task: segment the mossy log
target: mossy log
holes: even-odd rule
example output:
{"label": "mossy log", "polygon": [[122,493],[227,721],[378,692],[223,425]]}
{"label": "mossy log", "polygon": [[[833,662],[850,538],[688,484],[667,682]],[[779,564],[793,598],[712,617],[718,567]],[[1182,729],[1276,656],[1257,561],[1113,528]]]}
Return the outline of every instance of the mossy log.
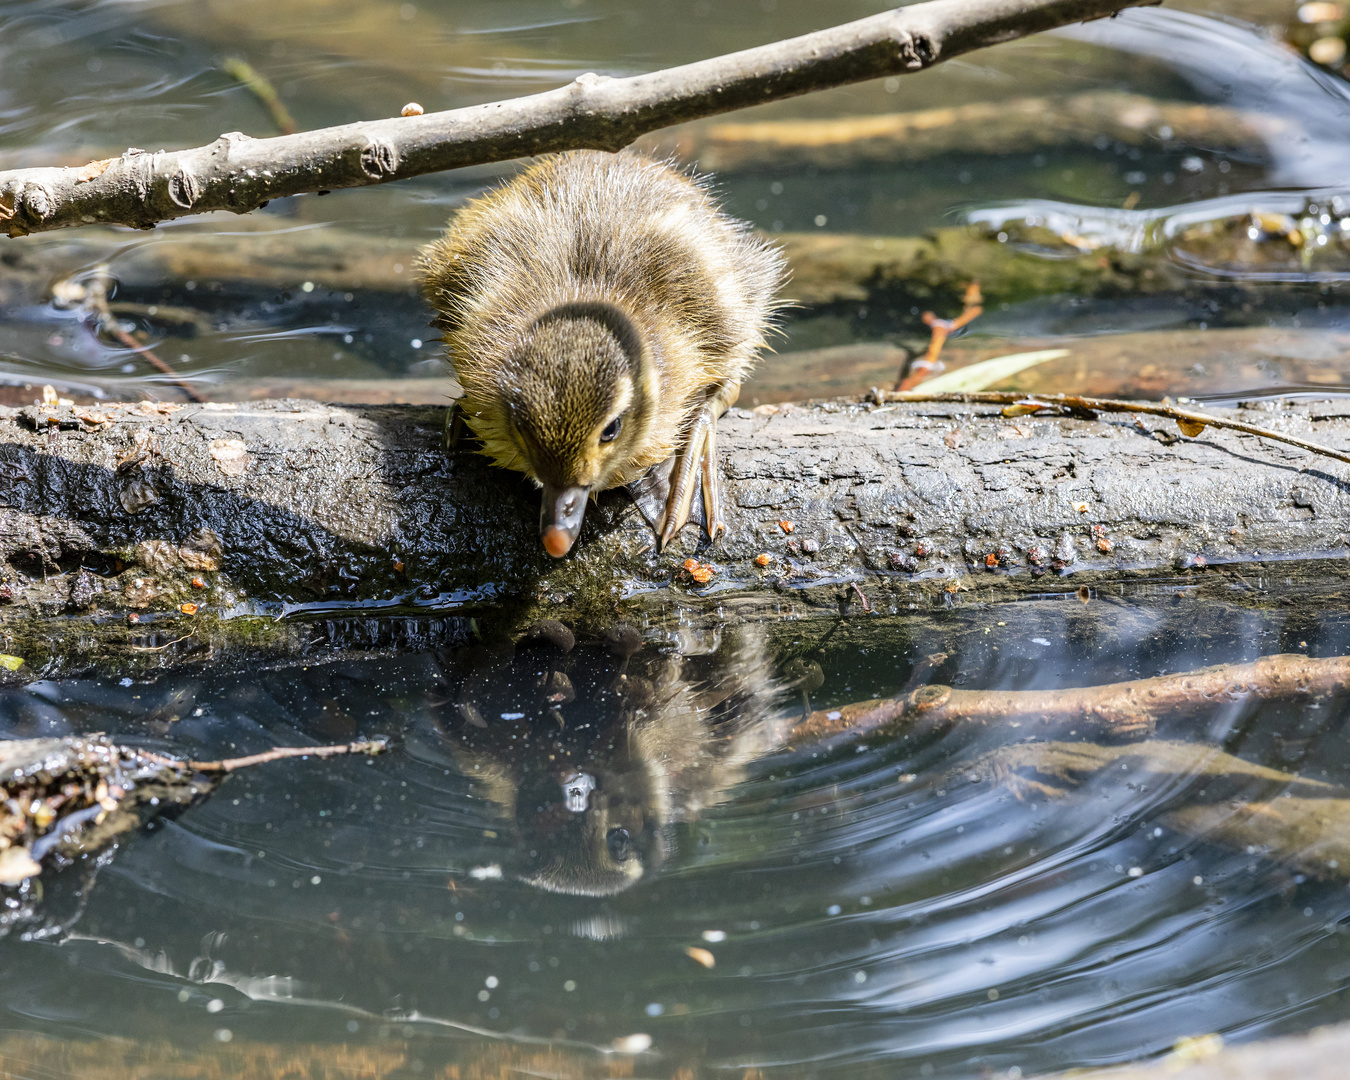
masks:
{"label": "mossy log", "polygon": [[[892,237],[826,232],[787,232],[765,235],[783,248],[792,274],[784,296],[806,305],[853,304],[897,289],[958,303],[965,285],[978,279],[988,304],[1009,303],[1056,293],[1110,297],[1240,289],[1231,281],[1205,281],[1177,265],[1176,248],[1191,244],[1182,254],[1193,266],[1229,258],[1246,237],[1246,215],[1206,223],[1202,244],[1190,235],[1136,252],[1089,244],[1077,235],[1066,240],[1044,226],[1010,226],[1004,242],[985,227],[947,226],[922,236]],[[416,294],[418,239],[380,237],[340,228],[293,231],[248,220],[232,222],[230,233],[181,232],[172,243],[146,241],[129,244],[125,231],[89,230],[67,236],[26,239],[23,245],[5,249],[0,284],[0,302],[14,306],[48,301],[53,282],[102,261],[133,301],[146,291],[149,302],[163,307],[166,283],[189,282],[232,298],[240,291],[297,289],[308,281],[314,290]],[[167,316],[192,321],[195,304],[211,304],[210,296],[184,291],[175,284]],[[1278,250],[1297,253],[1286,241]]]}
{"label": "mossy log", "polygon": [[[102,625],[155,632],[165,641],[197,633],[205,623],[255,615],[265,627],[281,614],[397,613],[434,616],[515,609],[605,625],[621,608],[654,596],[805,595],[814,586],[860,585],[877,610],[900,610],[922,599],[947,600],[975,579],[1014,593],[1072,574],[1074,583],[1223,564],[1320,557],[1340,561],[1350,554],[1350,515],[1344,465],[1292,447],[1211,428],[1195,439],[1178,438],[1169,420],[1136,425],[1128,416],[1092,420],[1047,416],[1006,419],[990,406],[909,403],[884,407],[839,402],[730,413],[720,426],[727,537],[708,549],[691,526],[663,553],[625,491],[604,492],[589,510],[576,555],[554,562],[538,544],[538,494],[523,477],[493,468],[469,447],[448,453],[443,446],[444,408],[423,406],[328,406],[299,400],[239,404],[0,409],[0,652],[19,655]],[[1350,416],[1337,404],[1304,403],[1238,411],[1267,425],[1341,448],[1350,443]]]}

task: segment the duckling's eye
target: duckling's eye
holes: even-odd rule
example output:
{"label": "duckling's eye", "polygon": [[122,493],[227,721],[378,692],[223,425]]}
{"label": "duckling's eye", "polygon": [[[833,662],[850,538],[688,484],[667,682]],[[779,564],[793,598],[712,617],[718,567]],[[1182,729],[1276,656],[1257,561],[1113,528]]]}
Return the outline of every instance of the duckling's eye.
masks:
{"label": "duckling's eye", "polygon": [[612,420],[603,430],[598,441],[602,444],[612,442],[618,435],[621,429],[622,423],[622,414]]}
{"label": "duckling's eye", "polygon": [[606,836],[606,843],[611,858],[616,862],[624,862],[629,858],[630,852],[631,838],[628,830],[621,827],[609,830]]}

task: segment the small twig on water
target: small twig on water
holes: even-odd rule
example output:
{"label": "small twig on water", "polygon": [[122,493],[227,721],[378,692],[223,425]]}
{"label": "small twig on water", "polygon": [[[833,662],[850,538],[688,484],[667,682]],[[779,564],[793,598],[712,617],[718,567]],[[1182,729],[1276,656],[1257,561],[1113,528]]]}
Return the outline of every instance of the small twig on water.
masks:
{"label": "small twig on water", "polygon": [[867,598],[855,581],[850,583],[851,587],[857,595],[861,603],[864,613],[870,613],[872,609]]}
{"label": "small twig on water", "polygon": [[1099,412],[1157,415],[1174,420],[1183,435],[1195,439],[1207,427],[1231,430],[1294,446],[1312,453],[1350,463],[1350,454],[1321,444],[1248,423],[1192,410],[1182,409],[1167,403],[1153,403],[1065,394],[1048,395],[990,391],[959,393],[925,393],[921,390],[909,391],[888,391],[875,389],[870,398],[877,403],[897,402],[979,404],[1003,405],[1002,415],[1006,417],[1024,416],[1046,410],[1055,410],[1091,418]]}
{"label": "small twig on water", "polygon": [[965,326],[982,314],[982,293],[978,282],[972,282],[966,287],[963,297],[963,312],[953,320],[939,319],[932,311],[926,311],[921,315],[922,320],[931,330],[930,342],[924,356],[910,363],[907,369],[899,372],[895,392],[902,392],[911,390],[940,369],[939,355],[949,335]]}
{"label": "small twig on water", "polygon": [[121,344],[143,356],[158,370],[169,378],[178,389],[193,403],[202,403],[206,400],[199,395],[191,385],[182,379],[180,375],[166,362],[157,356],[150,348],[139,343],[119,326],[115,317],[109,315],[102,328]]}
{"label": "small twig on water", "polygon": [[297,126],[270,80],[242,58],[232,57],[225,60],[222,65],[224,71],[248,89],[266,108],[274,124],[282,135],[291,135],[297,131]]}
{"label": "small twig on water", "polygon": [[323,758],[348,754],[358,754],[374,756],[384,752],[388,747],[387,741],[379,739],[316,747],[278,747],[252,755],[212,762],[191,761],[186,764],[198,771],[232,772],[238,769],[288,758],[307,757],[318,757]]}
{"label": "small twig on water", "polygon": [[124,330],[109,304],[108,292],[112,279],[108,266],[101,263],[84,282],[61,279],[51,289],[53,297],[61,306],[79,305],[92,331],[106,334],[125,347],[145,357],[155,368],[168,377],[179,390],[193,403],[203,403],[205,399],[166,362]]}
{"label": "small twig on water", "polygon": [[384,752],[388,747],[387,741],[379,739],[333,745],[310,747],[276,747],[266,751],[242,757],[215,761],[186,761],[142,751],[141,755],[155,761],[182,766],[201,772],[231,772],[243,768],[289,758],[316,757],[321,758],[351,754],[374,756]]}

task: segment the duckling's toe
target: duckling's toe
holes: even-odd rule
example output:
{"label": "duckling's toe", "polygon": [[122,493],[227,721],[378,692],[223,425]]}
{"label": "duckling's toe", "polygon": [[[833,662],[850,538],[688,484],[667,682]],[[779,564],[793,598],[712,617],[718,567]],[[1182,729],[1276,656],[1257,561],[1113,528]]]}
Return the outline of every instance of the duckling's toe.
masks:
{"label": "duckling's toe", "polygon": [[[661,547],[668,545],[701,508],[704,528],[710,541],[715,540],[726,528],[721,516],[719,475],[717,470],[716,425],[718,414],[725,408],[716,394],[695,415],[671,471],[664,516],[658,530]],[[702,491],[701,507],[696,497],[700,486]]]}

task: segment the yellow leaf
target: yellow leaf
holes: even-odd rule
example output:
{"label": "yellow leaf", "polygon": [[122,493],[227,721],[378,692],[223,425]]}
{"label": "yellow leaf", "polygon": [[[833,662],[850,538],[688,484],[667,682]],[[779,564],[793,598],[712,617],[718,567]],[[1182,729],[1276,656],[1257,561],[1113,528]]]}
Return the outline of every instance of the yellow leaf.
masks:
{"label": "yellow leaf", "polygon": [[1203,432],[1207,425],[1205,421],[1182,418],[1178,418],[1176,422],[1182,434],[1188,437],[1194,438],[1198,436]]}
{"label": "yellow leaf", "polygon": [[919,391],[931,393],[962,392],[973,392],[985,389],[1039,364],[1069,355],[1069,349],[1051,349],[996,357],[941,374],[920,383],[914,388]]}
{"label": "yellow leaf", "polygon": [[22,657],[0,653],[0,668],[12,671],[18,670],[23,665],[24,661]]}

